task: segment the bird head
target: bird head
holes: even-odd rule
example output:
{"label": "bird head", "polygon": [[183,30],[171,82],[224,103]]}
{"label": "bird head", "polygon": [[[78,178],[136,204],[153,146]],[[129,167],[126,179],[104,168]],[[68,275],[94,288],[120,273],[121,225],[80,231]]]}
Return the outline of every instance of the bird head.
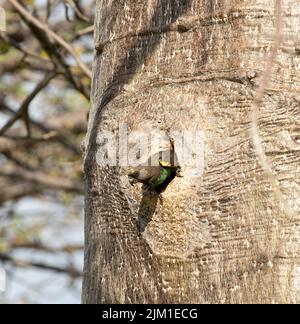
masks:
{"label": "bird head", "polygon": [[183,177],[182,173],[181,172],[181,167],[179,166],[175,166],[170,164],[170,163],[163,161],[159,161],[159,163],[161,167],[166,169],[170,169],[175,172],[177,178],[178,177]]}
{"label": "bird head", "polygon": [[178,166],[176,170],[176,177],[183,177],[182,170],[180,166]]}

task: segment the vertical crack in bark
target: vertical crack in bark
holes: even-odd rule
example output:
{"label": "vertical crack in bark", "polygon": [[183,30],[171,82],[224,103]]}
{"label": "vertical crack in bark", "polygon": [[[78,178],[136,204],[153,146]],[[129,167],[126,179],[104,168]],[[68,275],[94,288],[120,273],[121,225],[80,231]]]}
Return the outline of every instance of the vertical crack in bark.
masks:
{"label": "vertical crack in bark", "polygon": [[261,80],[259,88],[256,94],[254,99],[254,103],[252,109],[252,121],[251,134],[255,149],[261,165],[265,172],[272,186],[277,198],[281,205],[281,208],[287,216],[292,217],[293,213],[291,209],[288,205],[284,197],[281,189],[275,176],[271,166],[266,155],[265,151],[263,147],[262,139],[260,139],[258,122],[259,118],[260,110],[265,93],[266,94],[268,86],[270,85],[272,72],[282,40],[283,36],[282,16],[282,0],[276,0],[276,29],[275,38],[267,64]]}

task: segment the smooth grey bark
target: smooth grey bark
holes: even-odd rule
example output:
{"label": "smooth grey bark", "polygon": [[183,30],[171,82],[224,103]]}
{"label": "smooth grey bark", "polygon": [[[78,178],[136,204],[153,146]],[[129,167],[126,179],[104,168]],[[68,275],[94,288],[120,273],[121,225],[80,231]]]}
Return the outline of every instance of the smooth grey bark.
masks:
{"label": "smooth grey bark", "polygon": [[[300,207],[299,199],[300,187],[299,159],[300,155],[299,84],[299,7],[295,0],[284,1],[282,14],[284,35],[271,76],[272,82],[267,90],[260,108],[259,129],[265,151],[289,211],[285,212],[258,159],[250,133],[253,101],[275,34],[275,1],[157,0],[103,0],[97,2],[95,37],[97,52],[94,63],[93,100],[86,146],[85,169],[87,183],[86,208],[86,239],[83,303],[300,303],[300,229],[299,225]],[[143,191],[140,186],[131,188],[120,168],[102,168],[96,164],[97,145],[96,138],[100,130],[118,130],[119,123],[128,123],[130,131],[149,130],[153,127],[163,130],[201,129],[205,134],[205,170],[200,178],[189,177],[188,173],[172,182],[160,199]]]}

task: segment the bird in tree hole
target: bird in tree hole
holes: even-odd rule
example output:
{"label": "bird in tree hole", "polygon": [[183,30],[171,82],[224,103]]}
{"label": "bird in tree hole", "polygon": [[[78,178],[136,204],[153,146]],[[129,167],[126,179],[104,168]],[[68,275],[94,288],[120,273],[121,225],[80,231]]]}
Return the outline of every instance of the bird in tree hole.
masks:
{"label": "bird in tree hole", "polygon": [[171,149],[170,162],[163,161],[164,152],[159,152],[158,156],[159,164],[158,166],[150,166],[152,161],[157,160],[153,157],[149,157],[148,162],[145,166],[138,166],[130,169],[128,176],[130,184],[133,185],[140,183],[144,184],[147,188],[158,193],[162,193],[168,186],[176,177],[183,177],[181,171],[181,167],[175,163],[176,158],[175,157],[174,143],[173,140],[170,140],[171,145]]}

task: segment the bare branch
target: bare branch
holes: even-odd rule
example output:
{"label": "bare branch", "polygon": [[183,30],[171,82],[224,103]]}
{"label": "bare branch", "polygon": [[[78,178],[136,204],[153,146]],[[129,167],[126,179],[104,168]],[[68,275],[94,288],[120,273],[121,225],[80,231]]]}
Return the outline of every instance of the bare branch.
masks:
{"label": "bare branch", "polygon": [[[56,122],[55,129],[52,124],[48,125],[48,124],[45,125],[32,119],[31,118],[30,122],[34,127],[43,132],[46,133],[39,138],[34,137],[30,138],[10,135],[3,135],[1,136],[7,139],[16,140],[26,145],[32,144],[32,142],[42,141],[46,141],[55,140],[60,143],[66,148],[72,151],[76,154],[80,155],[81,151],[77,144],[71,140],[69,134],[62,134],[60,129],[65,127],[60,123]],[[0,102],[0,110],[4,110],[10,114],[14,115],[15,111],[4,104]],[[74,116],[74,114],[71,115]]]}
{"label": "bare branch", "polygon": [[91,71],[87,66],[81,59],[74,48],[69,44],[66,41],[53,31],[45,24],[41,22],[30,13],[16,0],[8,0],[11,5],[17,10],[20,15],[24,17],[34,25],[38,28],[43,31],[49,36],[54,39],[54,40],[68,51],[74,58],[76,62],[83,72],[90,78],[92,77],[92,73]]}
{"label": "bare branch", "polygon": [[90,18],[84,15],[84,13],[82,13],[79,7],[75,1],[73,0],[64,0],[66,8],[68,6],[73,9],[75,13],[77,18],[85,22],[90,23],[92,23],[91,22]]}
{"label": "bare branch", "polygon": [[78,251],[82,251],[85,247],[82,245],[66,245],[59,247],[56,248],[45,245],[43,243],[39,242],[23,242],[19,243],[11,242],[13,243],[9,245],[9,248],[14,250],[21,249],[27,249],[36,250],[49,253],[73,253]]}
{"label": "bare branch", "polygon": [[17,42],[13,39],[2,32],[0,32],[0,39],[1,39],[10,44],[21,52],[26,56],[30,56],[41,61],[45,64],[46,63],[51,63],[51,61],[49,59],[41,57],[41,56],[29,50],[24,48]]}
{"label": "bare branch", "polygon": [[55,177],[43,172],[35,171],[29,171],[25,169],[17,168],[11,168],[10,166],[6,166],[1,168],[0,172],[0,176],[25,180],[47,188],[50,188],[58,190],[63,190],[71,192],[75,192],[80,194],[84,194],[84,187],[82,183],[78,182],[62,177]]}
{"label": "bare branch", "polygon": [[82,272],[81,272],[73,267],[66,267],[66,268],[55,266],[40,262],[35,262],[22,259],[16,258],[7,254],[1,253],[0,254],[0,259],[4,262],[8,262],[15,266],[25,268],[31,267],[55,272],[67,274],[73,278],[78,278],[82,277]]}
{"label": "bare branch", "polygon": [[93,33],[94,31],[94,27],[93,25],[88,27],[87,27],[77,32],[77,38],[79,35],[79,37],[84,35]]}
{"label": "bare branch", "polygon": [[[57,72],[54,72],[45,77],[42,81],[39,82],[33,91],[24,101],[19,109],[11,119],[4,125],[0,131],[0,136],[2,136],[10,127],[14,125],[16,121],[25,116],[28,115],[28,111],[30,103],[31,103],[40,92],[42,90],[46,87],[49,83],[57,74]],[[25,117],[26,119],[29,117]]]}
{"label": "bare branch", "polygon": [[26,196],[31,196],[36,194],[40,192],[41,188],[36,185],[28,183],[27,183],[25,187],[24,183],[15,183],[9,179],[0,178],[0,184],[1,188],[5,188],[6,189],[1,191],[0,200],[0,205],[8,201],[11,201],[16,200],[22,198]]}

